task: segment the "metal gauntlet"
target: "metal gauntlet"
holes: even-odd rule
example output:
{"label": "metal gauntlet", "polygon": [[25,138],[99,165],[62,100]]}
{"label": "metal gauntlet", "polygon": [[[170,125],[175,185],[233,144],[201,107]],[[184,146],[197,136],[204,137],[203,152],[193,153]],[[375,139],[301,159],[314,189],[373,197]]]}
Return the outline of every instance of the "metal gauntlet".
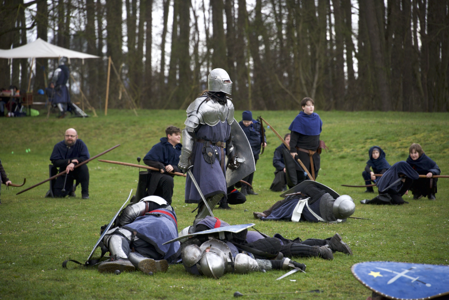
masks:
{"label": "metal gauntlet", "polygon": [[184,173],[192,166],[189,159],[192,152],[194,142],[193,138],[189,132],[191,128],[187,127],[182,131],[182,138],[183,146],[181,150],[181,154],[178,166]]}

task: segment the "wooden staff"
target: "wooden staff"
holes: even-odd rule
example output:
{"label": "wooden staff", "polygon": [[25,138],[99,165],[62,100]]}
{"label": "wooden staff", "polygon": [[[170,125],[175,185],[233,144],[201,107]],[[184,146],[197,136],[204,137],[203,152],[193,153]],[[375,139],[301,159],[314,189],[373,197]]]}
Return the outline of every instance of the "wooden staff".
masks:
{"label": "wooden staff", "polygon": [[[433,178],[449,178],[449,175],[433,175],[433,176],[428,179]],[[374,174],[374,176],[378,177],[382,177],[384,175],[382,174]],[[419,178],[429,178],[425,175],[419,175]]]}
{"label": "wooden staff", "polygon": [[[28,188],[17,193],[16,195],[18,195],[36,187],[44,183],[54,179],[67,173],[66,169],[65,171],[64,171],[45,180]],[[120,144],[117,145],[93,157],[76,165],[75,168],[77,168],[82,165],[83,165],[97,158],[98,157],[103,155],[107,153],[120,146]]]}
{"label": "wooden staff", "polygon": [[[106,160],[98,160],[101,162],[114,164],[127,166],[139,168],[142,168],[160,172],[161,171],[160,169],[148,166],[123,162]],[[167,174],[180,176],[185,177],[187,175],[179,172],[170,172],[166,171]]]}
{"label": "wooden staff", "polygon": [[340,186],[349,187],[353,187],[357,188],[362,187],[374,187],[378,185],[375,184],[371,184],[367,185],[342,185]]}
{"label": "wooden staff", "polygon": [[[285,141],[278,133],[266,120],[261,117],[260,118],[261,120],[266,123],[268,127],[270,127],[273,132],[274,132],[287,148],[290,152],[290,146]],[[297,158],[297,160],[301,166],[307,174],[310,180],[315,181],[315,180],[308,170],[299,158]]]}
{"label": "wooden staff", "polygon": [[21,185],[17,184],[10,183],[8,186],[16,187],[20,187],[24,185],[26,182],[26,178],[24,178],[23,183]]}

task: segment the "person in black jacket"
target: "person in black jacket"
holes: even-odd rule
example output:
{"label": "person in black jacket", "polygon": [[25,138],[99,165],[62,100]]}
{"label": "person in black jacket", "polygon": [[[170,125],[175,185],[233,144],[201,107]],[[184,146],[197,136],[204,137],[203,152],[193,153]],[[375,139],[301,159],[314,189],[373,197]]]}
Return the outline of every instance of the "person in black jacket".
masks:
{"label": "person in black jacket", "polygon": [[[238,122],[247,137],[251,147],[254,157],[255,163],[257,163],[262,146],[266,148],[266,138],[264,133],[261,133],[261,125],[258,121],[253,119],[251,111],[244,111],[242,114],[242,121]],[[246,196],[247,195],[257,195],[252,188],[244,184],[241,189],[241,193]],[[252,173],[242,180],[248,182],[251,186],[253,181],[254,173]]]}
{"label": "person in black jacket", "polygon": [[421,146],[417,143],[413,143],[409,149],[409,156],[406,161],[418,174],[422,175],[426,175],[427,178],[421,178],[413,182],[411,189],[414,196],[413,199],[417,200],[423,196],[427,196],[429,200],[436,200],[435,194],[437,193],[437,178],[432,178],[433,175],[439,175],[441,172],[437,164],[425,154]]}
{"label": "person in black jacket", "polygon": [[168,126],[165,131],[166,137],[161,138],[159,143],[155,144],[152,148],[146,155],[144,158],[144,163],[149,166],[159,169],[161,171],[149,171],[150,175],[150,179],[148,185],[147,195],[156,195],[164,198],[171,206],[174,184],[173,175],[166,173],[169,172],[181,172],[178,166],[179,158],[181,154],[182,144],[180,143],[181,137],[181,129],[175,126]]}
{"label": "person in black jacket", "polygon": [[[54,167],[59,168],[59,172],[67,171],[67,175],[56,178],[53,193],[55,197],[64,197],[68,195],[74,196],[74,188],[73,181],[76,180],[76,185],[81,184],[82,192],[82,199],[89,199],[89,173],[87,163],[75,169],[76,165],[90,158],[90,154],[86,145],[78,136],[76,130],[72,128],[68,128],[65,133],[64,140],[56,144],[51,155],[50,159]],[[64,186],[64,182],[66,182],[65,188]]]}
{"label": "person in black jacket", "polygon": [[[275,177],[271,185],[270,190],[275,191],[273,192],[286,191],[287,189],[286,182],[286,170],[283,153],[284,149],[288,151],[284,143],[281,143],[274,152],[273,161],[273,165],[276,170],[274,173]],[[289,133],[284,136],[285,143],[289,144],[291,134]]]}
{"label": "person in black jacket", "polygon": [[[374,146],[369,149],[369,159],[366,164],[365,170],[362,173],[366,185],[370,185],[372,182],[376,183],[376,178],[373,174],[382,174],[386,172],[390,167],[390,165],[386,159],[385,160],[386,155],[384,151],[378,146]],[[367,187],[365,192],[370,193],[374,193],[373,187]],[[372,172],[371,169],[369,169],[372,168]]]}
{"label": "person in black jacket", "polygon": [[[1,160],[0,161],[0,193],[1,191],[1,185],[2,183],[8,186],[12,183],[7,176],[7,175],[2,165]],[[0,203],[1,205],[1,201],[0,199]]]}

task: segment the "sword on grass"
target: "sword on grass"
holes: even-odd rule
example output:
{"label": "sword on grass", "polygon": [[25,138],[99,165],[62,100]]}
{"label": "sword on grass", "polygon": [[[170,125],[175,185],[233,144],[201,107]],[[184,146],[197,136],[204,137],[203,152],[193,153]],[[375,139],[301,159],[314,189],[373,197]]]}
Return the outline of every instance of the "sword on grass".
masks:
{"label": "sword on grass", "polygon": [[297,267],[295,267],[295,268],[283,275],[276,279],[276,280],[280,280],[297,272],[300,271],[304,273],[307,273],[301,269]]}

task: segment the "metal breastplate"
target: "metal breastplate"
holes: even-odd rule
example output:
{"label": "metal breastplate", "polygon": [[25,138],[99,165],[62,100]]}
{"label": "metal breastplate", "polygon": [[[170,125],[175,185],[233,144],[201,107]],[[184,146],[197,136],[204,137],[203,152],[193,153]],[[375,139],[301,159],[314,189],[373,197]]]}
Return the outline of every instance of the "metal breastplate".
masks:
{"label": "metal breastplate", "polygon": [[207,97],[203,96],[198,98],[188,106],[187,111],[187,120],[184,124],[192,128],[196,128],[199,124],[204,125],[215,126],[219,122],[223,123],[227,121],[230,126],[234,120],[234,107],[232,101],[227,100],[227,105],[222,105],[215,101],[209,98],[206,102]]}

